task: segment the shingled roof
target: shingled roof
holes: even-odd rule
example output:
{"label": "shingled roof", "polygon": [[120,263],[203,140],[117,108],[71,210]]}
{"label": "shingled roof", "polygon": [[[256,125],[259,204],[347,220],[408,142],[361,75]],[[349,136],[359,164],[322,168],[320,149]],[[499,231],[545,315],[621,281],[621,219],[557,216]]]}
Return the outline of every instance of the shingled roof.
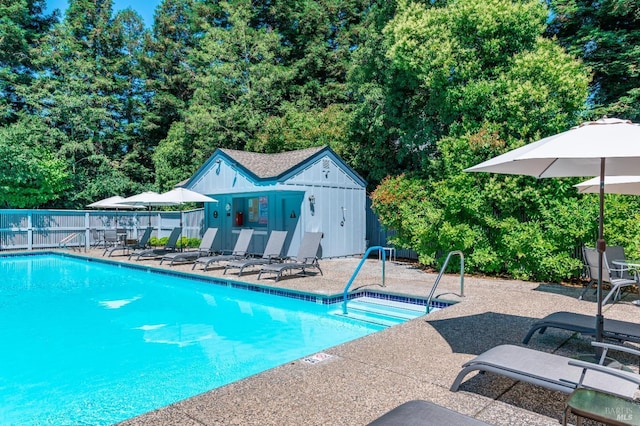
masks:
{"label": "shingled roof", "polygon": [[300,164],[316,154],[326,148],[326,146],[317,147],[293,151],[271,154],[241,151],[240,150],[220,149],[220,151],[259,178],[264,179],[275,178]]}

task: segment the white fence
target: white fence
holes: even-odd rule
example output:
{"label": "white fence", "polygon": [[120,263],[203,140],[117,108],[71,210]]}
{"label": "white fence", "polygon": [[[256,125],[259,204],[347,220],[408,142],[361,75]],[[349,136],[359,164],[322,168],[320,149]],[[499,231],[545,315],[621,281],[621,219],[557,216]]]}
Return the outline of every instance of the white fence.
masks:
{"label": "white fence", "polygon": [[171,230],[182,222],[182,236],[200,238],[203,232],[204,210],[200,209],[185,211],[181,212],[157,211],[117,211],[51,210],[0,210],[0,250],[39,249],[53,248],[62,246],[87,249],[95,243],[95,235],[107,229],[125,228],[130,238],[137,238],[142,230],[151,225],[155,230],[153,235],[160,237],[168,236]]}

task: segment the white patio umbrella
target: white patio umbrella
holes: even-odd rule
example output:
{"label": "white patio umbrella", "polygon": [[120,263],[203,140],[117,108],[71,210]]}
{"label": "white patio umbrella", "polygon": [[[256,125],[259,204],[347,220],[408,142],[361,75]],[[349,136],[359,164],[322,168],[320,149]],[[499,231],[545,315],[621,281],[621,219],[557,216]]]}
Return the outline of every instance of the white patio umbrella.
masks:
{"label": "white patio umbrella", "polygon": [[[179,203],[163,200],[157,192],[148,191],[142,193],[131,196],[123,199],[118,204],[141,206],[145,207],[149,209],[153,206],[159,206],[176,205]],[[149,214],[149,227],[151,224],[151,217]]]}
{"label": "white patio umbrella", "polygon": [[144,208],[144,206],[129,204],[121,204],[125,197],[119,196],[113,196],[95,202],[87,205],[86,207],[92,208],[107,209],[115,209],[116,211],[115,224],[117,229],[118,221],[118,210],[129,210],[133,209]]}
{"label": "white patio umbrella", "polygon": [[160,194],[159,199],[179,204],[190,202],[219,202],[215,199],[200,193],[187,189],[180,187],[174,189],[164,193]]}
{"label": "white patio umbrella", "polygon": [[[605,193],[632,195],[640,195],[640,176],[605,176],[604,189]],[[574,185],[580,193],[599,193],[599,188],[600,178],[598,177]]]}
{"label": "white patio umbrella", "polygon": [[603,235],[604,197],[605,175],[617,176],[632,175],[638,172],[638,165],[640,161],[640,126],[629,121],[612,118],[604,118],[596,121],[584,123],[567,131],[551,136],[496,157],[465,170],[469,172],[492,172],[508,174],[534,176],[539,178],[554,177],[599,176],[600,211],[599,216],[599,231],[597,245],[599,253],[599,266],[597,295],[596,340],[602,341],[603,322],[602,309],[602,274],[603,254],[606,247]]}
{"label": "white patio umbrella", "polygon": [[132,209],[143,208],[143,206],[139,206],[127,204],[120,203],[125,199],[121,196],[113,196],[95,202],[87,205],[86,207],[94,208],[111,209]]}
{"label": "white patio umbrella", "polygon": [[[200,193],[187,189],[180,187],[166,192],[159,195],[158,198],[160,201],[164,201],[175,204],[179,204],[179,205],[190,202],[219,202],[215,199]],[[180,215],[180,226],[182,229],[183,221],[183,214],[181,210]]]}

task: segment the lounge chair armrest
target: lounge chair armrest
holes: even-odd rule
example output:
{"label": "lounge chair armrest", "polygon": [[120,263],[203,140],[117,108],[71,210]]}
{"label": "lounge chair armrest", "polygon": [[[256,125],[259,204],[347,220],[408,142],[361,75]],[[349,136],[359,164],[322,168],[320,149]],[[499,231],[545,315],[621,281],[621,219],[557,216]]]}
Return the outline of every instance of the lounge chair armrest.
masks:
{"label": "lounge chair armrest", "polygon": [[569,360],[568,363],[569,365],[578,367],[583,368],[583,374],[578,385],[581,388],[582,384],[586,370],[592,370],[607,374],[634,383],[640,387],[640,375],[636,373],[624,370],[617,369],[605,366],[584,361],[576,360]]}
{"label": "lounge chair armrest", "polygon": [[628,353],[633,355],[640,356],[640,350],[638,350],[624,346],[619,345],[615,344],[611,344],[602,342],[593,341],[592,343],[591,341],[592,346],[599,347],[605,349],[609,349]]}

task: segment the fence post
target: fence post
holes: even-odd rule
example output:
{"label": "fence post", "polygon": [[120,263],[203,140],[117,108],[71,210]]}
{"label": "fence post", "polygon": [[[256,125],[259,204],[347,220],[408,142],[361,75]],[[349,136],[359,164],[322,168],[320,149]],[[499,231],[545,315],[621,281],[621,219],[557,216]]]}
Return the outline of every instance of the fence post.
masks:
{"label": "fence post", "polygon": [[90,245],[90,238],[91,234],[90,227],[90,216],[89,212],[86,212],[85,215],[85,252],[89,251]]}
{"label": "fence post", "polygon": [[30,251],[33,250],[33,238],[32,217],[32,210],[29,210],[27,216],[27,243],[28,247],[26,248]]}

